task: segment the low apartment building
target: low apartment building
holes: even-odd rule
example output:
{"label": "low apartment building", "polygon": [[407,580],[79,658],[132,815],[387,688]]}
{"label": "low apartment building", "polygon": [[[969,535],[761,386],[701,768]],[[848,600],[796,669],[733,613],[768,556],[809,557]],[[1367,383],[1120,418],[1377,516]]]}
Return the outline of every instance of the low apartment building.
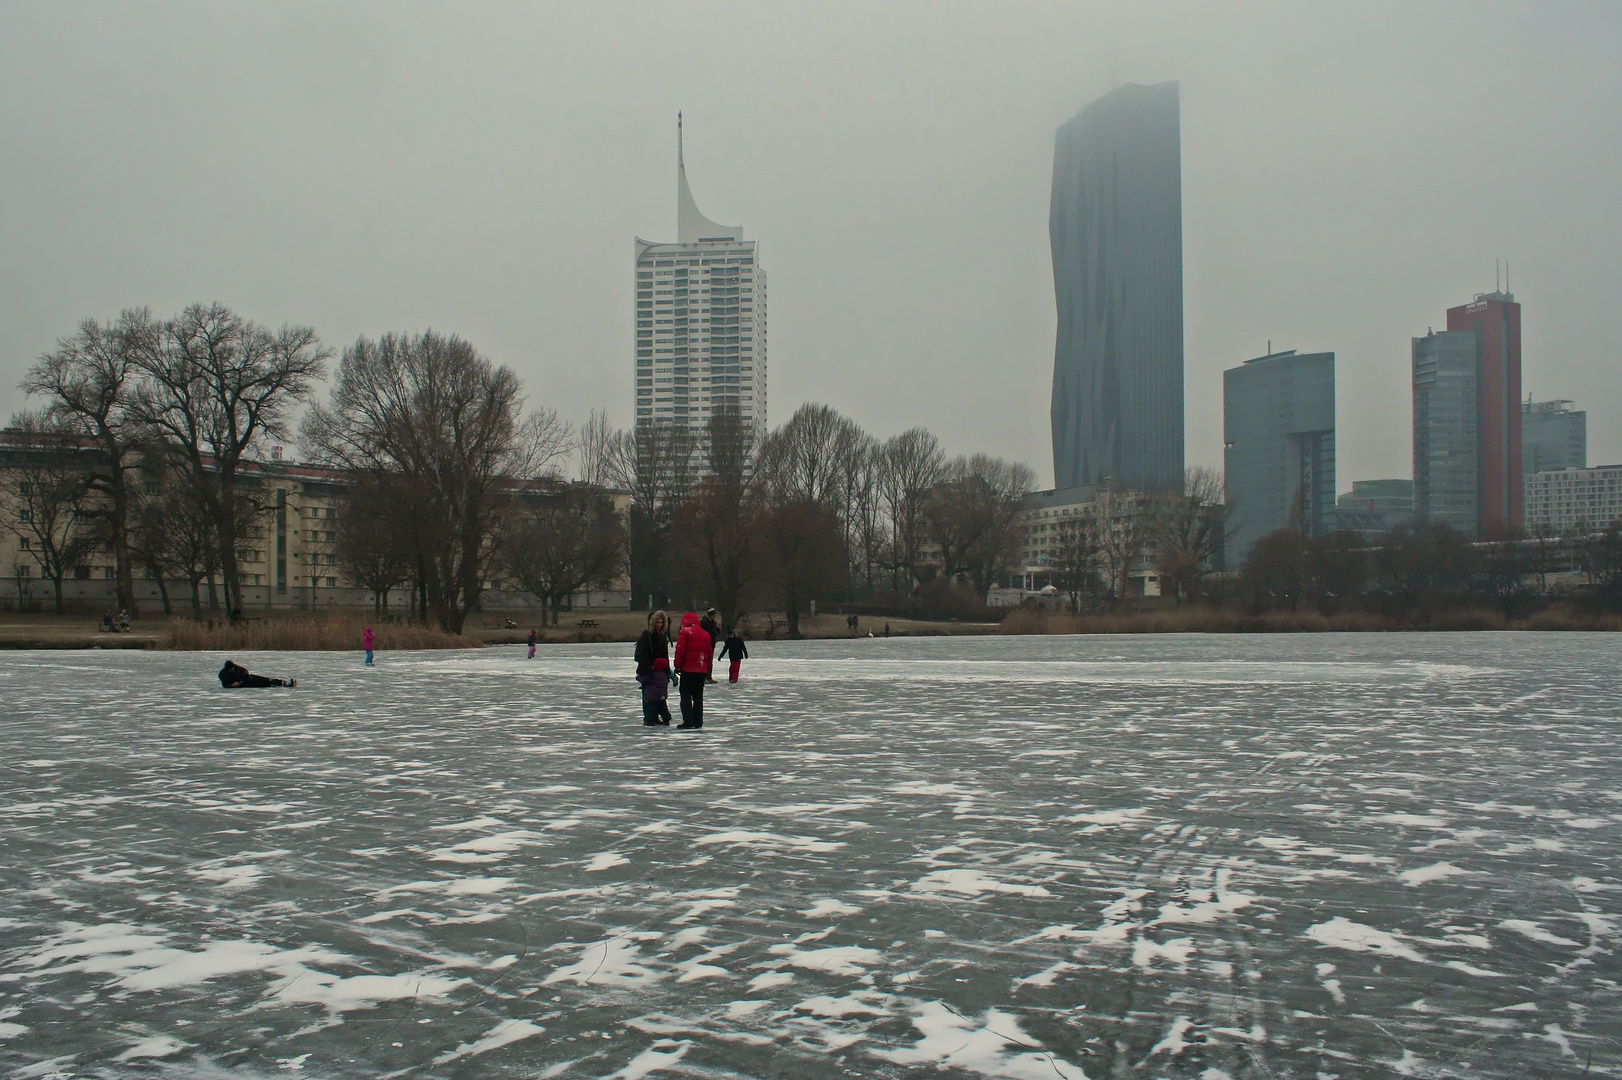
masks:
{"label": "low apartment building", "polygon": [[[348,478],[340,471],[275,458],[244,464],[238,478],[238,495],[250,509],[238,538],[237,558],[245,612],[373,605],[373,593],[344,577],[337,553],[338,528],[348,499]],[[42,529],[60,541],[88,535],[107,508],[104,494],[92,489],[76,502],[49,510],[42,504],[40,486],[90,474],[98,462],[93,448],[58,444],[42,447],[38,440],[0,436],[0,609],[51,609],[56,594],[41,557]],[[63,599],[75,609],[108,608],[117,601],[114,555],[103,547],[74,543],[72,565],[63,583]],[[217,573],[194,582],[172,571],[162,583],[138,561],[133,569],[135,602],[149,615],[162,611],[166,592],[169,608],[180,614],[192,608],[194,583],[198,605],[210,608],[219,588]],[[484,603],[490,610],[521,610],[536,606],[535,598],[500,578],[488,583]],[[574,606],[598,609],[630,606],[629,580],[624,578],[607,589],[578,594]],[[157,503],[175,478],[140,472],[130,477],[140,498]],[[404,586],[390,594],[390,608],[409,609],[413,598]],[[627,513],[630,494],[610,491],[617,513]],[[200,526],[178,520],[161,524],[181,535]],[[58,516],[49,523],[42,519],[47,512]]]}
{"label": "low apartment building", "polygon": [[1545,532],[1594,531],[1622,518],[1622,464],[1589,468],[1570,468],[1524,474],[1525,530]]}

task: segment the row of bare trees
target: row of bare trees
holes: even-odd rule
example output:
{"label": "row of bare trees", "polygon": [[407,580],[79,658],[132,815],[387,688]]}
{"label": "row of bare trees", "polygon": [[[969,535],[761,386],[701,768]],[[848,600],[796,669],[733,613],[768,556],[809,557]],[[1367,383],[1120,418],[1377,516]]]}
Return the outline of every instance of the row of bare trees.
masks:
{"label": "row of bare trees", "polygon": [[111,553],[119,606],[136,612],[133,580],[138,565],[172,574],[178,566],[191,581],[218,580],[227,612],[242,608],[237,551],[258,508],[239,482],[242,468],[267,441],[285,438],[294,409],[309,396],[330,355],[308,327],[284,326],[277,331],[246,319],[220,304],[195,304],[169,319],[156,320],[147,309],[129,309],[108,323],[88,319],[29,370],[22,389],[46,401],[40,412],[15,417],[12,427],[24,478],[11,499],[33,502],[6,515],[7,525],[27,543],[44,575],[53,578],[60,610],[62,578],[94,550]]}
{"label": "row of bare trees", "polygon": [[[188,580],[195,613],[204,601],[238,618],[243,608],[239,553],[263,537],[271,516],[288,508],[272,504],[245,466],[291,434],[296,411],[309,404],[331,354],[307,327],[270,330],[216,305],[195,305],[162,322],[145,310],[128,310],[109,323],[88,320],[30,369],[23,389],[44,399],[43,409],[15,417],[6,438],[17,483],[3,520],[54,587],[60,611],[63,580],[100,552],[112,556],[118,606],[136,614],[136,572],[156,581],[169,611],[168,582]],[[623,568],[624,532],[603,493],[557,483],[558,465],[572,444],[570,430],[551,410],[526,410],[519,378],[460,339],[431,332],[359,340],[341,354],[329,402],[309,405],[299,431],[313,458],[340,471],[346,481],[330,549],[346,578],[372,591],[381,603],[398,587],[409,586],[419,618],[458,632],[490,579],[512,577],[554,610],[578,587],[609,583]]]}
{"label": "row of bare trees", "polygon": [[702,437],[682,424],[655,423],[617,432],[599,415],[584,425],[577,445],[582,479],[630,490],[630,574],[633,594],[654,603],[714,604],[729,623],[751,608],[784,611],[791,636],[812,600],[876,602],[905,607],[923,585],[949,589],[955,583],[977,598],[1017,560],[1023,537],[1019,511],[1035,477],[1027,467],[983,455],[949,460],[936,437],[919,427],[882,441],[825,404],[806,404],[757,443],[752,429],[736,407],[715,410]]}
{"label": "row of bare trees", "polygon": [[1622,521],[1561,533],[1546,530],[1498,531],[1478,541],[1440,521],[1425,526],[1401,524],[1373,541],[1344,531],[1311,538],[1294,529],[1279,529],[1260,538],[1248,554],[1234,583],[1232,600],[1249,611],[1300,610],[1303,606],[1329,613],[1362,609],[1396,616],[1409,616],[1474,605],[1499,607],[1506,619],[1518,618],[1550,597],[1552,579],[1582,576],[1589,586],[1579,599],[1608,611],[1622,608]]}
{"label": "row of bare trees", "polygon": [[[269,329],[217,304],[198,304],[166,320],[134,308],[107,322],[87,320],[30,369],[23,389],[45,401],[42,410],[14,419],[11,437],[34,441],[15,512],[5,515],[56,588],[95,551],[110,553],[119,607],[136,614],[135,576],[156,579],[169,610],[168,581],[190,581],[194,611],[207,599],[235,619],[243,609],[241,558],[284,506],[270,504],[248,465],[297,430],[307,456],[342,473],[345,493],[328,549],[345,578],[372,592],[381,606],[398,589],[409,588],[416,617],[458,632],[492,580],[509,581],[537,596],[552,617],[581,589],[604,587],[629,572],[636,598],[713,603],[732,621],[752,607],[786,611],[792,630],[812,599],[910,602],[922,587],[958,589],[978,599],[1018,560],[1023,539],[1021,503],[1035,480],[1028,467],[982,455],[949,459],[935,436],[920,428],[881,441],[826,405],[808,404],[761,440],[735,408],[716,411],[702,440],[683,425],[646,424],[621,432],[596,412],[575,432],[551,410],[528,408],[518,377],[456,337],[429,332],[360,339],[341,353],[327,401],[312,401],[332,354],[308,327]],[[561,464],[573,456],[577,482],[562,480]],[[616,512],[614,490],[631,493],[626,513]]]}

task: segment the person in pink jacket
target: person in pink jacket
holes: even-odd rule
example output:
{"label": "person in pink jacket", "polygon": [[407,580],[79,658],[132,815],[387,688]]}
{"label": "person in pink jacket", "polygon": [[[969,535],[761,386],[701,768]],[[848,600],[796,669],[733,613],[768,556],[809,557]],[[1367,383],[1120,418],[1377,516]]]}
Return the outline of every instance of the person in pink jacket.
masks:
{"label": "person in pink jacket", "polygon": [[365,666],[373,666],[374,662],[375,636],[373,629],[370,625],[364,628],[363,639],[363,646],[365,653]]}
{"label": "person in pink jacket", "polygon": [[677,729],[698,729],[703,727],[703,690],[711,670],[714,642],[709,633],[701,626],[698,614],[688,611],[683,617],[674,650],[673,665],[679,680],[680,707],[684,722]]}

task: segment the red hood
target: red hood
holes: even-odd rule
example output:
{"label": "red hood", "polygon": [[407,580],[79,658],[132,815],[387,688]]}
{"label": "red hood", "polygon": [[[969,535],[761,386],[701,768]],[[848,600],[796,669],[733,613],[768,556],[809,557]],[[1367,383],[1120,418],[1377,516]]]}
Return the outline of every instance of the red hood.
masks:
{"label": "red hood", "polygon": [[682,628],[697,627],[700,621],[698,614],[692,612],[688,612],[683,615],[681,624]]}

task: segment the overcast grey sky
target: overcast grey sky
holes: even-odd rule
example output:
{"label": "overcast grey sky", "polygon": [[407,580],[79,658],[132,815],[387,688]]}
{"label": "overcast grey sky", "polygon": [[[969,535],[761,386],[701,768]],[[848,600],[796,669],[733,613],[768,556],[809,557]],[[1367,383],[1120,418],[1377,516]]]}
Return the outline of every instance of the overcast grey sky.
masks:
{"label": "overcast grey sky", "polygon": [[1410,475],[1409,339],[1493,283],[1493,259],[1507,257],[1524,311],[1524,387],[1539,397],[1572,397],[1589,410],[1590,463],[1622,461],[1622,3],[1208,4],[948,3],[414,4],[381,3],[0,4],[0,413],[23,404],[15,388],[29,362],[84,317],[144,304],[165,315],[194,300],[221,300],[266,323],[309,322],[333,347],[388,330],[454,330],[524,376],[531,398],[576,419],[601,406],[621,425],[631,422],[631,237],[674,240],[674,113],[686,111],[688,172],[703,212],[759,240],[770,283],[772,423],[806,400],[825,400],[882,436],[923,423],[957,453],[983,450],[1025,460],[1051,481],[1048,417],[1054,321],[1047,224],[1054,128],[1117,82],[1182,81],[1188,461],[1221,465],[1221,371],[1272,346],[1338,353],[1340,488],[1356,478]]}

